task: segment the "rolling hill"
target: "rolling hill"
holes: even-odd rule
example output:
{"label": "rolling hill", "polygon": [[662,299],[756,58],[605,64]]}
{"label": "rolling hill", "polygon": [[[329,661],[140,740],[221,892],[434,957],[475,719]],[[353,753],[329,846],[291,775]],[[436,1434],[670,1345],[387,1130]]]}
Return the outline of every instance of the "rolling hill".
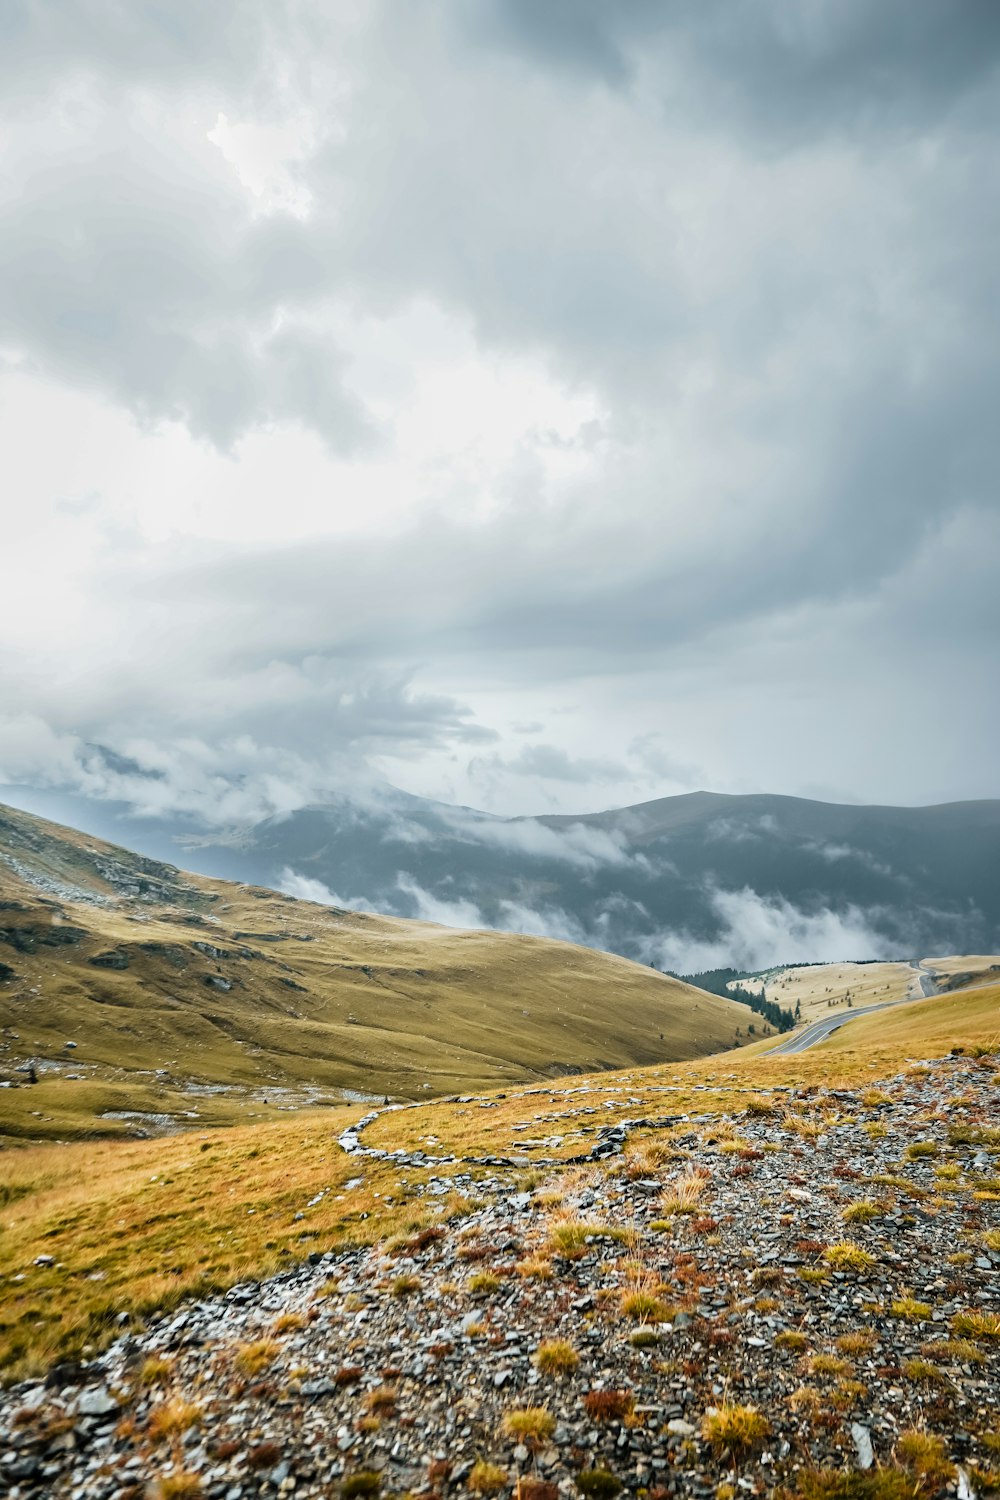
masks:
{"label": "rolling hill", "polygon": [[306,1102],[342,1100],[345,1091],[412,1098],[577,1072],[694,1057],[734,1045],[748,1011],[615,956],[526,936],[465,931],[310,904],[272,891],[198,877],[12,809],[0,807],[0,1069],[10,1084],[24,1081],[23,1067],[34,1064],[38,1084],[0,1092],[0,1134],[60,1137],[81,1127],[123,1134],[151,1125],[257,1118]]}

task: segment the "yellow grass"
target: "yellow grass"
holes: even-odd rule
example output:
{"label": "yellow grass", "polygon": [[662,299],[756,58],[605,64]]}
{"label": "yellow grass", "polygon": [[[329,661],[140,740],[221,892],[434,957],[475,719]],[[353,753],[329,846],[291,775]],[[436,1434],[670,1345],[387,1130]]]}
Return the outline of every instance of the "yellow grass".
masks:
{"label": "yellow grass", "polygon": [[854,1008],[921,996],[922,991],[917,970],[908,963],[873,962],[866,964],[845,963],[787,968],[763,979],[739,981],[743,987],[757,991],[765,987],[768,999],[793,1012],[800,1005],[802,1023],[823,1018],[834,1012],[846,1011],[848,994]]}
{"label": "yellow grass", "polygon": [[[470,1209],[456,1194],[432,1202],[414,1200],[420,1173],[409,1169],[405,1186],[393,1163],[352,1159],[337,1146],[337,1136],[361,1108],[344,1105],[221,1130],[200,1129],[160,1140],[25,1146],[4,1154],[0,1208],[0,1362],[8,1378],[42,1370],[56,1358],[95,1352],[118,1330],[118,1315],[127,1311],[136,1325],[151,1311],[280,1270],[310,1253],[407,1235]],[[435,1139],[434,1152],[462,1155],[516,1149],[518,1123],[534,1125],[540,1113],[577,1108],[576,1089],[588,1087],[587,1108],[598,1107],[601,1122],[668,1111],[726,1116],[742,1110],[748,1097],[767,1099],[774,1085],[872,1088],[918,1058],[945,1055],[955,1043],[976,1049],[1000,1042],[1000,986],[928,1000],[853,1022],[815,1051],[777,1058],[749,1050],[678,1064],[551,1081],[527,1094],[509,1087],[490,1109],[441,1101],[380,1117],[368,1134],[374,1144],[406,1148]],[[555,1254],[579,1253],[589,1233],[610,1231],[567,1217],[552,1224]],[[998,1336],[990,1319],[969,1313],[954,1328],[960,1336],[989,1341]],[[550,1176],[550,1195],[585,1186],[589,1168]],[[536,1276],[547,1273],[547,1256],[532,1248],[519,1270]],[[623,1310],[637,1321],[658,1319],[667,1309],[635,1305]],[[557,1156],[581,1149],[569,1125]],[[655,1288],[629,1287],[624,1294],[659,1298]],[[34,1265],[39,1255],[54,1256],[54,1266]],[[435,1172],[463,1171],[460,1163]]]}
{"label": "yellow grass", "polygon": [[[157,865],[158,900],[114,899],[107,906],[64,900],[59,920],[39,891],[0,860],[0,898],[9,903],[0,927],[19,931],[17,942],[0,941],[0,958],[16,975],[0,984],[0,1076],[17,1079],[16,1067],[33,1058],[41,1064],[39,1085],[0,1091],[0,1139],[64,1139],[75,1133],[135,1136],[138,1122],[111,1118],[110,1111],[170,1115],[181,1125],[267,1119],[348,1089],[408,1099],[541,1080],[585,1069],[624,1067],[698,1056],[733,1045],[746,1009],[614,955],[517,934],[470,932],[315,905],[270,891],[200,878]],[[43,874],[108,901],[111,888],[101,874],[101,861],[112,860],[137,879],[148,866],[137,855],[0,806],[0,845]],[[95,967],[91,961],[110,953],[128,968]],[[191,1085],[223,1087],[209,1096]]]}

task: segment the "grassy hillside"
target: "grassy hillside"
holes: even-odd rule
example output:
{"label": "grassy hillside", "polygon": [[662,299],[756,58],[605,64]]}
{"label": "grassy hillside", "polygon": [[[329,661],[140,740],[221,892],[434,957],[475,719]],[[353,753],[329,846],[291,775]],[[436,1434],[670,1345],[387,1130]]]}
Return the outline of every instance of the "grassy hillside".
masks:
{"label": "grassy hillside", "polygon": [[[808,1146],[825,1121],[842,1117],[845,1105],[830,1089],[869,1089],[920,1059],[942,1056],[958,1044],[973,1053],[1000,1046],[1000,983],[990,989],[917,1002],[881,1015],[855,1020],[814,1052],[771,1059],[756,1048],[699,1061],[556,1081],[476,1099],[435,1101],[382,1115],[364,1135],[371,1145],[469,1155],[510,1152],[511,1167],[402,1166],[392,1161],[350,1157],[337,1146],[336,1135],[361,1108],[305,1112],[293,1118],[221,1131],[200,1130],[167,1140],[37,1145],[6,1153],[0,1200],[0,1367],[16,1374],[43,1367],[57,1356],[95,1349],[114,1335],[117,1317],[126,1311],[136,1320],[181,1298],[270,1273],[312,1252],[401,1238],[474,1211],[476,1197],[425,1195],[428,1176],[502,1176],[520,1188],[584,1181],[581,1169],[535,1168],[531,1161],[547,1154],[567,1158],[600,1126],[625,1118],[691,1115],[678,1131],[638,1132],[628,1148],[628,1168],[641,1176],[685,1169],[692,1155],[675,1136],[739,1137],[726,1118],[747,1108],[779,1118],[797,1088],[807,1096],[809,1115],[802,1128]],[[995,1058],[983,1056],[984,1077],[995,1069]],[[993,1129],[991,1150],[1000,1151],[1000,1135]]]}
{"label": "grassy hillside", "polygon": [[81,1130],[120,1135],[151,1127],[261,1119],[305,1103],[341,1102],[344,1090],[408,1098],[701,1055],[732,1046],[748,1012],[620,958],[564,944],[507,934],[462,931],[312,905],[266,890],[196,877],[11,809],[0,811],[0,1078],[24,1079],[18,1068],[34,1061],[38,1085],[0,1090],[0,1136],[64,1138]]}

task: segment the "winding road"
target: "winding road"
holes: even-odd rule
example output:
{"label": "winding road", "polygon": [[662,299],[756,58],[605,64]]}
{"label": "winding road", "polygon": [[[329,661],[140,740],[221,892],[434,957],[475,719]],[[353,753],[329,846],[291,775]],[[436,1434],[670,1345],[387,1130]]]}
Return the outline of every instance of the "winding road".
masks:
{"label": "winding road", "polygon": [[[810,1023],[801,1030],[792,1034],[788,1039],[769,1051],[768,1056],[787,1055],[803,1052],[823,1041],[835,1031],[855,1018],[902,1004],[912,1003],[916,996],[908,995],[895,1000],[864,1007],[853,1008]],[[922,960],[912,965],[921,988],[922,998],[929,998],[939,993],[932,974]]]}

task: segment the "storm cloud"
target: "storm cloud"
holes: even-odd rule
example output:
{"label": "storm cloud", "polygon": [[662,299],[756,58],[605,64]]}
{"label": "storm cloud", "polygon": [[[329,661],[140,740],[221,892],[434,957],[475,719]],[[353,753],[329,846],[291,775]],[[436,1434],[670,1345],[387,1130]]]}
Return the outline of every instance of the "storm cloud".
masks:
{"label": "storm cloud", "polygon": [[[996,794],[1000,436],[999,12],[989,1],[770,0],[740,8],[714,0],[565,0],[331,7],[305,0],[213,5],[11,0],[0,16],[0,438],[4,446],[4,588],[0,597],[0,779],[224,827],[394,785],[502,812],[582,811],[708,785],[855,800],[922,802]],[[746,912],[768,953],[790,932],[822,948],[788,913]],[[574,853],[606,865],[625,856],[611,842]],[[508,841],[548,834],[539,824],[500,824]],[[936,726],[958,704],[962,747]]]}

